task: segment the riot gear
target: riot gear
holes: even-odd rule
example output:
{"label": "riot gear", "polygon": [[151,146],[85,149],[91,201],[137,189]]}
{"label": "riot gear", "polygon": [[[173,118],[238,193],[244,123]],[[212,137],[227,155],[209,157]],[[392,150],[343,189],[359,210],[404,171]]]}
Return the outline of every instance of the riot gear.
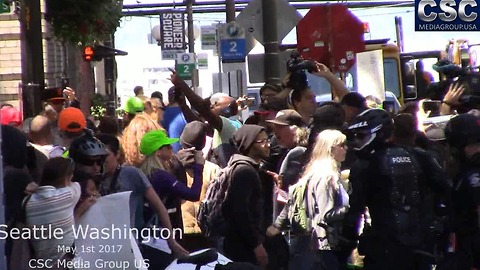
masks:
{"label": "riot gear", "polygon": [[363,112],[357,116],[347,130],[349,134],[349,141],[354,150],[370,154],[377,148],[384,144],[391,136],[393,132],[393,120],[389,113],[380,109],[370,109]]}
{"label": "riot gear", "polygon": [[460,150],[464,148],[467,144],[473,143],[480,142],[480,118],[475,116],[471,114],[461,114],[451,119],[447,124],[445,128],[445,134],[448,144],[452,147],[456,148]]}

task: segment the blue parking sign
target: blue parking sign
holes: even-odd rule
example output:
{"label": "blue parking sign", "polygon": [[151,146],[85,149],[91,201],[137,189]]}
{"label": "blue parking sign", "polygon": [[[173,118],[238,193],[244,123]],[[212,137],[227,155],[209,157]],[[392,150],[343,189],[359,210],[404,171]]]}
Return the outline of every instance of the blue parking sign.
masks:
{"label": "blue parking sign", "polygon": [[239,39],[222,39],[220,44],[221,46],[221,54],[222,62],[226,63],[237,62],[243,62],[245,61],[246,53],[246,40],[243,38]]}

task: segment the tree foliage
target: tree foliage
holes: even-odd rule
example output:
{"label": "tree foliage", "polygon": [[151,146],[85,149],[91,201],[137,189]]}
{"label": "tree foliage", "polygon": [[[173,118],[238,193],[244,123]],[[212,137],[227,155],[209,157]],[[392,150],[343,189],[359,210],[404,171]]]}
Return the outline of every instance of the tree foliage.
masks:
{"label": "tree foliage", "polygon": [[122,14],[122,1],[116,0],[46,0],[46,13],[45,18],[53,25],[54,34],[58,39],[84,45],[90,45],[96,42],[104,40],[108,35],[113,34],[116,29],[119,25]]}

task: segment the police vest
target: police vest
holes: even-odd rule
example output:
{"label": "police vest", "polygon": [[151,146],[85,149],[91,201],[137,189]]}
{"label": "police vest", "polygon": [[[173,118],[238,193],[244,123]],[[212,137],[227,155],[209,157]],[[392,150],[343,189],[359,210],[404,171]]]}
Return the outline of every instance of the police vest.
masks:
{"label": "police vest", "polygon": [[379,173],[381,178],[379,185],[386,185],[381,189],[387,192],[387,205],[380,208],[388,209],[386,215],[393,219],[391,223],[391,233],[397,241],[404,245],[411,246],[420,244],[422,240],[421,217],[421,205],[422,201],[420,191],[419,178],[423,174],[421,166],[413,154],[400,147],[391,147],[377,152],[374,159],[377,163],[373,166],[379,166],[377,173]]}

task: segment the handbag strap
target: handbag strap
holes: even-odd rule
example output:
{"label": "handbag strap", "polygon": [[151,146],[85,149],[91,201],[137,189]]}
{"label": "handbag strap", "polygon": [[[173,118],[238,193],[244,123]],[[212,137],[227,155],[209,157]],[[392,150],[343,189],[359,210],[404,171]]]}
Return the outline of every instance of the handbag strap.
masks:
{"label": "handbag strap", "polygon": [[[23,202],[20,210],[19,217],[17,221],[17,224],[22,222],[23,226],[27,226],[26,223],[26,207],[32,195],[28,195]],[[35,253],[35,252],[31,239],[25,239],[23,240],[27,241],[29,250],[32,258],[36,258]]]}

